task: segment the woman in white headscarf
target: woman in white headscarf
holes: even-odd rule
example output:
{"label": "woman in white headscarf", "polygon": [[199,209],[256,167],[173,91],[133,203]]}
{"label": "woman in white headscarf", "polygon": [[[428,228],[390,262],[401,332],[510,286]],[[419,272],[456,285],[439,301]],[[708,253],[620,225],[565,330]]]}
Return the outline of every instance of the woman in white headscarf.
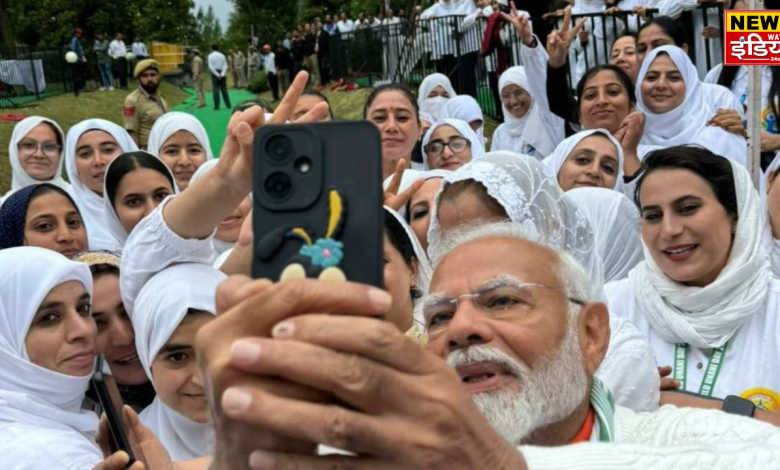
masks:
{"label": "woman in white headscarf", "polygon": [[646,55],[637,79],[637,109],[646,115],[644,132],[639,151],[640,159],[650,151],[654,149],[679,145],[694,144],[701,145],[714,153],[731,159],[743,165],[747,162],[747,145],[745,139],[715,126],[709,126],[708,122],[717,111],[709,99],[695,67],[683,50],[675,46],[662,46],[654,49]]}
{"label": "woman in white headscarf", "polygon": [[43,183],[53,184],[69,192],[71,186],[61,177],[64,163],[63,152],[65,141],[64,133],[58,124],[53,120],[38,116],[32,116],[24,119],[15,125],[8,147],[9,158],[12,170],[11,190],[3,197],[7,198],[12,193],[27,186]]}
{"label": "woman in white headscarf", "polygon": [[768,410],[780,410],[780,379],[774,361],[762,359],[777,357],[780,351],[780,282],[773,279],[769,259],[763,244],[769,228],[749,174],[743,166],[701,148],[682,146],[657,151],[646,158],[637,187],[636,201],[642,215],[641,223],[645,260],[629,273],[628,279],[609,284],[606,289],[611,313],[632,322],[650,342],[660,365],[672,365],[672,379],[679,382],[681,389],[720,399],[730,395],[741,396]]}
{"label": "woman in white headscarf", "polygon": [[179,192],[172,173],[168,167],[157,158],[144,151],[123,153],[109,164],[105,172],[103,197],[107,219],[108,228],[116,240],[123,246],[132,230],[142,219],[148,215],[167,197]]}
{"label": "woman in white headscarf", "polygon": [[[91,470],[104,459],[94,440],[98,429],[98,417],[93,411],[83,409],[82,404],[92,376],[97,330],[90,311],[92,280],[89,268],[84,264],[70,261],[54,251],[33,247],[19,247],[0,251],[0,343],[0,363],[3,369],[3,378],[0,382],[0,451],[4,470],[54,469],[73,470]],[[45,302],[51,306],[41,308]]]}
{"label": "woman in white headscarf", "polygon": [[385,262],[384,277],[385,287],[391,295],[393,299],[385,318],[418,342],[422,341],[424,326],[420,317],[414,316],[418,302],[427,288],[433,273],[427,256],[412,230],[400,214],[385,206],[385,233],[384,250]]}
{"label": "woman in white headscarf", "polygon": [[441,111],[440,119],[458,119],[467,123],[478,136],[483,144],[487,141],[484,137],[484,118],[482,110],[477,101],[472,97],[468,95],[459,95],[447,101]]}
{"label": "woman in white headscarf", "polygon": [[483,142],[472,129],[467,122],[457,119],[439,119],[426,134],[422,142],[424,169],[429,170],[443,169],[453,171],[466,163],[482,156],[485,152]]}
{"label": "woman in white headscarf", "polygon": [[[577,259],[589,274],[593,287],[590,298],[596,301],[603,298],[603,275],[601,259],[596,250],[596,241],[587,217],[572,199],[560,189],[548,175],[543,164],[532,157],[506,152],[490,152],[478,160],[465,165],[445,178],[434,204],[428,237],[429,243],[428,254],[435,259],[444,234],[462,224],[496,222],[508,219],[522,226],[552,247],[563,250]],[[611,335],[608,353],[596,375],[609,386],[616,398],[617,403],[635,410],[655,410],[658,406],[660,381],[653,354],[639,333],[627,322],[617,318],[610,318]],[[477,209],[466,212],[459,209],[466,206]]]}
{"label": "woman in white headscarf", "polygon": [[623,171],[624,157],[622,146],[609,132],[603,129],[598,129],[580,132],[566,139],[558,145],[554,152],[543,161],[551,178],[553,178],[565,192],[580,187],[600,187],[620,191],[624,189]]}
{"label": "woman in white headscarf", "polygon": [[66,170],[68,178],[72,186],[72,194],[79,208],[88,233],[90,250],[102,250],[117,251],[121,248],[121,244],[107,227],[109,216],[106,212],[102,196],[104,184],[104,178],[107,165],[122,153],[139,150],[137,145],[123,128],[111,122],[100,119],[91,119],[78,123],[70,129],[67,135],[65,150]]}
{"label": "woman in white headscarf", "polygon": [[422,249],[427,251],[428,245],[428,232],[431,218],[431,212],[436,194],[439,192],[444,178],[453,172],[445,170],[431,170],[420,174],[412,181],[408,182],[408,186],[405,186],[406,182],[402,182],[400,192],[409,187],[416,181],[420,179],[424,180],[423,185],[414,193],[401,213],[409,225],[419,241]]}
{"label": "woman in white headscarf", "polygon": [[564,121],[550,112],[546,94],[535,95],[534,91],[536,87],[531,87],[523,67],[516,66],[508,69],[502,74],[499,80],[499,87],[504,117],[504,123],[497,128],[493,135],[491,145],[491,151],[506,150],[533,156],[541,160],[553,152],[555,148],[564,138]]}
{"label": "woman in white headscarf", "polygon": [[567,194],[578,203],[581,210],[587,215],[594,233],[597,251],[601,258],[604,270],[604,282],[610,282],[626,278],[629,271],[644,259],[640,233],[640,215],[634,203],[621,193],[602,188],[592,188],[583,187],[570,190]]}
{"label": "woman in white headscarf", "polygon": [[419,88],[418,95],[419,112],[426,113],[431,116],[434,120],[438,120],[442,109],[446,102],[457,95],[448,77],[440,73],[435,73],[427,76],[422,82]]}
{"label": "woman in white headscarf", "polygon": [[[200,326],[211,320],[216,313],[215,299],[217,287],[227,276],[206,264],[183,263],[168,268],[152,277],[139,293],[136,304],[131,316],[135,333],[136,347],[141,363],[157,393],[156,400],[140,414],[141,422],[155,434],[174,461],[195,459],[209,454],[213,443],[213,428],[209,422],[208,404],[199,371],[194,343],[195,335]],[[167,348],[172,342],[176,344],[176,349]]]}
{"label": "woman in white headscarf", "polygon": [[186,190],[196,170],[206,161],[214,159],[208,135],[199,120],[190,114],[179,112],[170,112],[165,114],[156,121],[150,132],[147,148],[150,153],[156,156],[166,163],[173,173],[180,191]]}

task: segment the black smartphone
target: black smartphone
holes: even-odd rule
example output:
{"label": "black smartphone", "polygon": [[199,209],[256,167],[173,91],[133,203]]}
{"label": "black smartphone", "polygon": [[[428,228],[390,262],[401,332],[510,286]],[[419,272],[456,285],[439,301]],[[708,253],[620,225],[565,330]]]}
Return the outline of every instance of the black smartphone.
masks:
{"label": "black smartphone", "polygon": [[384,234],[381,142],[379,132],[373,124],[364,121],[264,126],[256,131],[254,142],[254,182],[253,205],[254,251],[252,270],[253,277],[275,280],[300,277],[330,279],[341,274],[349,281],[383,287],[383,238]]}
{"label": "black smartphone", "polygon": [[112,376],[103,374],[103,367],[104,361],[102,355],[98,355],[94,372],[92,378],[92,385],[98,397],[102,411],[106,415],[109,427],[109,443],[111,452],[125,451],[129,456],[130,459],[125,468],[129,468],[136,460],[136,456],[131,447],[130,442],[127,436],[127,430],[123,417],[117,409],[121,409],[121,396],[115,383]]}

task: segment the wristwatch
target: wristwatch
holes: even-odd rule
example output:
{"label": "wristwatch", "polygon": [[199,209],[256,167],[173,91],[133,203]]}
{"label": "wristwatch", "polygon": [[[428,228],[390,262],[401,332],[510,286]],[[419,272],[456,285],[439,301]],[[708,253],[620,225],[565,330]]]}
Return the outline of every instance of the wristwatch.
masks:
{"label": "wristwatch", "polygon": [[728,413],[749,417],[753,417],[756,409],[755,404],[751,401],[735,395],[728,395],[725,400],[722,407],[722,410]]}

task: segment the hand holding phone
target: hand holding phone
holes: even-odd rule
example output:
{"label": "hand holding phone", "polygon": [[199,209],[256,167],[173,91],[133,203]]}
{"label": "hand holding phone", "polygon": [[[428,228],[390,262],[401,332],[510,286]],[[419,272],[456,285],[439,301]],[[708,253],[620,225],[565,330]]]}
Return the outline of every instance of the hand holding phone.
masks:
{"label": "hand holding phone", "polygon": [[108,426],[108,433],[107,440],[111,454],[121,451],[127,452],[129,459],[125,467],[129,469],[136,461],[137,455],[133,450],[128,437],[128,428],[122,416],[118,410],[121,410],[123,405],[120,393],[112,376],[103,373],[103,369],[104,361],[102,356],[98,355],[92,380],[92,384],[98,397],[101,409],[106,418]]}

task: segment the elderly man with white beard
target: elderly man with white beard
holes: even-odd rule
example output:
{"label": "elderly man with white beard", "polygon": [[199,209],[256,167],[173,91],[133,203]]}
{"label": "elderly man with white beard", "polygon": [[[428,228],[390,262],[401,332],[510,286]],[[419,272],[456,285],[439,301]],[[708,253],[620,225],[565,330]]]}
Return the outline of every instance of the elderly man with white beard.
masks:
{"label": "elderly man with white beard", "polygon": [[[518,226],[500,223],[449,233],[423,306],[429,341],[424,350],[390,325],[377,320],[392,300],[384,291],[348,282],[339,286],[309,279],[279,283],[232,278],[218,290],[219,317],[200,330],[198,337],[199,358],[210,395],[216,433],[216,445],[213,469],[388,469],[393,468],[522,470],[555,469],[777,469],[780,462],[780,430],[766,423],[713,410],[683,409],[667,406],[654,413],[637,413],[614,405],[609,392],[592,376],[606,353],[610,334],[607,308],[603,303],[588,301],[588,276],[572,257],[538,243]],[[317,443],[345,450],[350,455],[316,455]]]}

